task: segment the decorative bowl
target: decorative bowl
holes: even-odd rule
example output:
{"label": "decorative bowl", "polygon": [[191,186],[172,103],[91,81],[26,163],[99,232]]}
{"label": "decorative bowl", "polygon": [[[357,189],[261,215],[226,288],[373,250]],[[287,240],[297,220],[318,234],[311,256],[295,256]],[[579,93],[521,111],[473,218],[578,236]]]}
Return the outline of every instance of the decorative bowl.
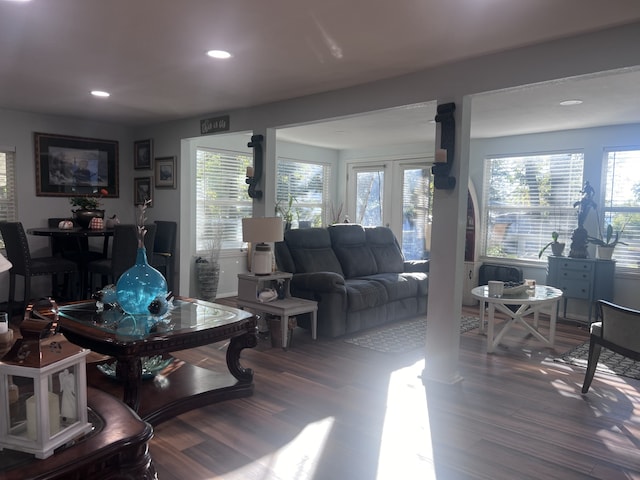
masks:
{"label": "decorative bowl", "polygon": [[[153,378],[173,361],[173,358],[164,359],[161,355],[150,357],[142,357],[142,379],[145,380]],[[115,362],[96,365],[98,370],[105,375],[113,379],[117,379],[116,372],[117,361],[113,361]]]}
{"label": "decorative bowl", "polygon": [[530,288],[528,285],[524,284],[509,286],[508,287],[506,283],[505,284],[503,291],[503,295],[514,295],[519,294],[524,292]]}

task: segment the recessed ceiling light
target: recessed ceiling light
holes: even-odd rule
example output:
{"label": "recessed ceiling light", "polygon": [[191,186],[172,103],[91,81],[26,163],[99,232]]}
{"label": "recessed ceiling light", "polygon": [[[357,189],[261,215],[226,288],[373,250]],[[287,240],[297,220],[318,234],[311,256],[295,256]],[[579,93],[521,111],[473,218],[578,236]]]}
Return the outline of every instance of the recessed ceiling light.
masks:
{"label": "recessed ceiling light", "polygon": [[582,104],[583,102],[582,100],[574,99],[573,100],[569,100],[561,101],[559,104],[562,106],[572,106]]}
{"label": "recessed ceiling light", "polygon": [[93,96],[100,97],[108,97],[111,95],[107,92],[105,91],[93,90],[95,91],[91,91],[91,93]]}
{"label": "recessed ceiling light", "polygon": [[227,59],[231,57],[231,55],[229,52],[222,50],[211,50],[207,52],[207,55],[213,58],[220,59]]}

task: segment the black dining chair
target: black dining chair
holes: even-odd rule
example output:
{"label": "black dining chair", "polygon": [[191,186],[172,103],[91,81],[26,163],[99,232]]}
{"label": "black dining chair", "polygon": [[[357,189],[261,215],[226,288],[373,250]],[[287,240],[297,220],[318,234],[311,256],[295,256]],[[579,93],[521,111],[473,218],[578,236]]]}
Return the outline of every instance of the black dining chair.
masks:
{"label": "black dining chair", "polygon": [[[115,284],[119,278],[124,272],[135,264],[138,247],[137,225],[129,224],[119,224],[114,227],[114,232],[111,253],[111,257],[95,260],[87,263],[87,267],[89,278],[89,285],[92,292],[94,290],[93,281],[94,275],[101,275],[102,287],[111,283]],[[148,262],[153,254],[153,249],[156,233],[156,224],[150,224],[145,226],[147,230],[144,241]]]}
{"label": "black dining chair", "polygon": [[[91,249],[88,237],[71,236],[67,237],[50,236],[50,244],[52,256],[58,256],[75,262],[79,268],[81,277],[79,279],[79,290],[86,288],[87,284],[86,278],[87,272],[87,264],[92,261],[100,259],[105,257],[103,252]],[[70,220],[67,218],[53,217],[48,219],[48,228],[57,228],[60,222],[64,220]],[[78,226],[76,222],[72,220],[76,228]]]}
{"label": "black dining chair", "polygon": [[156,227],[156,233],[153,254],[149,260],[151,265],[162,273],[167,282],[168,290],[173,292],[173,282],[175,259],[175,251],[177,232],[177,222],[169,221],[155,221]]}
{"label": "black dining chair", "polygon": [[[70,278],[78,273],[78,268],[76,263],[70,260],[56,256],[44,257],[32,257],[25,231],[21,222],[0,222],[0,232],[4,241],[8,259],[13,265],[9,272],[9,293],[8,297],[9,309],[13,312],[13,305],[15,301],[16,275],[24,276],[24,288],[23,309],[31,298],[31,278],[35,276],[50,275],[52,279],[51,295],[56,299],[75,298],[70,286]],[[64,291],[58,291],[58,275],[64,275]]]}

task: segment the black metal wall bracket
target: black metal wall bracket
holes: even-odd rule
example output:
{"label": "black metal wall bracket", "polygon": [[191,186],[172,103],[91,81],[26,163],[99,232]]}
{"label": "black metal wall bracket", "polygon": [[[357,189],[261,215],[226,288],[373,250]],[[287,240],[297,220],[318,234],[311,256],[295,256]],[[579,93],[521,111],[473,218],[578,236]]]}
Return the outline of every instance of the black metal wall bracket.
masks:
{"label": "black metal wall bracket", "polygon": [[246,146],[253,148],[254,154],[254,164],[253,175],[246,178],[246,183],[249,185],[248,190],[248,194],[251,198],[258,199],[262,198],[263,193],[261,190],[257,190],[256,187],[262,176],[263,164],[263,154],[262,143],[264,139],[263,135],[253,135],[250,142]]}
{"label": "black metal wall bracket", "polygon": [[456,182],[455,177],[450,176],[454,156],[455,140],[455,120],[454,116],[455,108],[455,102],[438,105],[435,121],[441,124],[440,134],[441,132],[440,148],[446,150],[446,162],[436,163],[432,166],[432,173],[434,176],[434,184],[435,188],[449,190],[455,188]]}

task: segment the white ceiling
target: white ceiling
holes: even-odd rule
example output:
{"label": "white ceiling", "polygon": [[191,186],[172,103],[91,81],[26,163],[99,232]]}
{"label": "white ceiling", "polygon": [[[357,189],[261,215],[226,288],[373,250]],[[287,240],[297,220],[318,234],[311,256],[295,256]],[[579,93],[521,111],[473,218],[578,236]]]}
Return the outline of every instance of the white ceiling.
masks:
{"label": "white ceiling", "polygon": [[[0,108],[71,116],[135,126],[219,112],[332,90],[392,77],[455,61],[640,20],[640,3],[636,0],[403,0],[273,0],[267,1],[245,0],[35,0],[25,3],[0,0]],[[542,118],[547,128],[555,118],[566,128],[574,128],[567,109],[556,109],[554,100],[579,96],[586,102],[574,110],[585,127],[596,121],[587,110],[596,111],[598,124],[610,117],[615,123],[636,122],[639,94],[628,95],[638,82],[638,71],[616,77],[615,88],[603,87],[598,77],[574,83],[516,90],[505,96],[479,96],[473,106],[473,116],[484,120],[472,127],[473,136],[488,136],[527,132],[541,127],[533,119]],[[401,142],[432,138],[434,104],[383,112],[387,144],[396,124]],[[311,132],[315,142],[330,141],[332,148],[356,148],[359,135],[352,124],[326,126],[345,133],[323,141],[319,132]],[[213,48],[230,50],[232,59],[216,62],[204,54]],[[362,133],[365,145],[372,145],[380,136],[370,129]],[[107,100],[89,96],[93,89],[108,90],[112,95]],[[376,126],[375,117],[359,118]]]}

